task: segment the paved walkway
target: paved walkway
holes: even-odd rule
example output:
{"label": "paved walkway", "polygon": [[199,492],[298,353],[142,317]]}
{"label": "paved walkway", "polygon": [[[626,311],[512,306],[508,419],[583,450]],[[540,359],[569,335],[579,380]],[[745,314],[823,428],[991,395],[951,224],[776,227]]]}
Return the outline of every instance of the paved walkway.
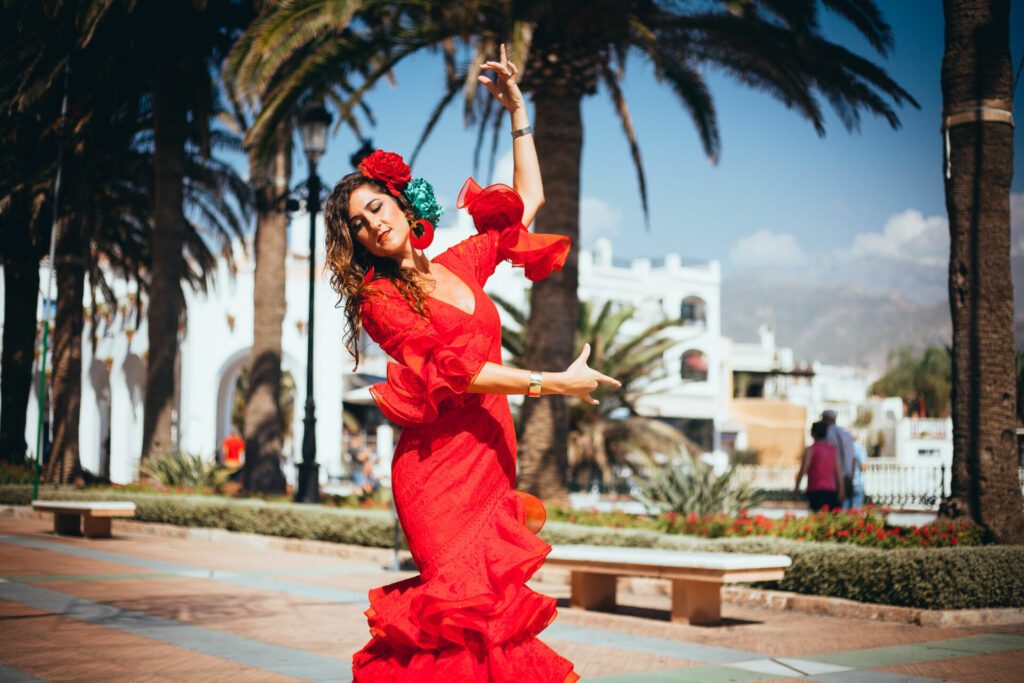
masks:
{"label": "paved walkway", "polygon": [[[119,533],[112,539],[92,540],[54,536],[46,521],[0,517],[0,681],[350,681],[350,656],[369,639],[363,612],[367,589],[411,575],[407,572],[390,572],[370,561],[258,548],[243,542],[197,540]],[[667,622],[668,597],[624,594],[617,614],[584,612],[566,607],[568,592],[563,584],[537,584],[532,587],[560,598],[559,618],[541,635],[546,642],[572,661],[585,681],[612,683],[792,680],[841,681],[1017,681],[1024,666],[1024,625],[954,630],[852,620],[724,605],[725,624],[717,627],[682,626]]]}

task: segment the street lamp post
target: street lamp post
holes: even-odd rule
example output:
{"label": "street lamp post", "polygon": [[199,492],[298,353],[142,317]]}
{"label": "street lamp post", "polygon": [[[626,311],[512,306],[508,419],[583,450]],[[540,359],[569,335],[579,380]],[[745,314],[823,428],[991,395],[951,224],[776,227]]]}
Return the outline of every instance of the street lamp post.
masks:
{"label": "street lamp post", "polygon": [[295,501],[302,503],[315,503],[319,501],[319,467],[316,461],[316,454],[314,382],[314,300],[315,276],[316,216],[320,206],[320,180],[317,174],[317,162],[325,151],[328,126],[332,118],[321,100],[314,100],[300,115],[298,123],[305,153],[309,164],[309,178],[307,182],[307,207],[310,219],[309,238],[308,322],[306,328],[307,339],[306,398],[303,424],[302,461],[298,466],[298,483]]}

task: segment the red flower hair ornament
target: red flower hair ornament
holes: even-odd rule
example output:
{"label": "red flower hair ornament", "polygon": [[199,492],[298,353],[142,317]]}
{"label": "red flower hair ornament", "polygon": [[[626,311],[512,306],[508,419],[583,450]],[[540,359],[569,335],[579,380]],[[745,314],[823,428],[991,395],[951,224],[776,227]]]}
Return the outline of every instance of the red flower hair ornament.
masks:
{"label": "red flower hair ornament", "polygon": [[431,243],[434,236],[434,225],[445,211],[437,201],[432,186],[423,178],[412,179],[410,168],[399,154],[378,149],[363,159],[359,165],[362,174],[385,184],[391,194],[397,197],[404,196],[417,219],[414,224],[412,244],[415,249],[426,249]]}
{"label": "red flower hair ornament", "polygon": [[366,157],[360,162],[359,167],[363,175],[377,180],[384,183],[392,195],[399,196],[411,179],[411,169],[399,154],[378,149]]}

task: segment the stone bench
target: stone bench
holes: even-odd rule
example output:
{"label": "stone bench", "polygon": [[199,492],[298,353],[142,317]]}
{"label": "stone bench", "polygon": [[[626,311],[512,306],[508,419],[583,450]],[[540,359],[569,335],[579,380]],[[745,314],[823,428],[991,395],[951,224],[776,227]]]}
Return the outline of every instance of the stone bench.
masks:
{"label": "stone bench", "polygon": [[726,583],[780,580],[792,562],[788,556],[676,551],[641,548],[576,545],[554,547],[545,562],[545,566],[569,569],[571,573],[571,606],[583,609],[609,609],[616,605],[616,579],[620,576],[656,577],[670,579],[672,583],[671,621],[695,624],[718,624],[721,620],[721,586]]}
{"label": "stone bench", "polygon": [[31,503],[34,510],[54,513],[54,532],[63,535],[83,535],[88,538],[98,538],[111,537],[111,523],[113,517],[134,517],[136,506],[132,502],[84,501],[58,501],[36,500]]}

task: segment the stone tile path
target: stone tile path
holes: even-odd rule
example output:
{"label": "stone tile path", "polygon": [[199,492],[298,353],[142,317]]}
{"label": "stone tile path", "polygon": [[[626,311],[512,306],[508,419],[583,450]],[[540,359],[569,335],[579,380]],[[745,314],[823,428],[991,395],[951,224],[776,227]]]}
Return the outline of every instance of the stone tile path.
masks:
{"label": "stone tile path", "polygon": [[[113,539],[90,540],[54,536],[46,520],[0,517],[0,681],[350,681],[350,656],[369,639],[364,614],[368,589],[412,575],[388,571],[370,554],[349,558],[256,547],[252,542],[166,537],[118,532]],[[721,627],[695,627],[668,623],[668,598],[655,594],[621,594],[617,613],[585,612],[569,608],[565,584],[533,582],[532,587],[560,599],[559,618],[541,635],[546,642],[574,662],[585,682],[646,683],[697,681],[1019,681],[1024,667],[1024,625],[969,629],[938,629],[724,605]]]}

